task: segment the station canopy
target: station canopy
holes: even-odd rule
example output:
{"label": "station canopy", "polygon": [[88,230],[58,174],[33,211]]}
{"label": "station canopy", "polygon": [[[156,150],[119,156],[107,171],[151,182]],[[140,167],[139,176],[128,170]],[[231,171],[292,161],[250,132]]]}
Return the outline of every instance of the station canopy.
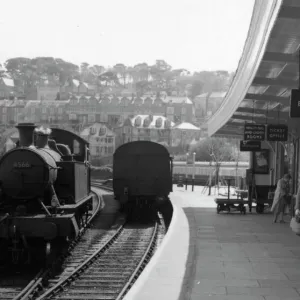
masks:
{"label": "station canopy", "polygon": [[243,52],[233,81],[227,93],[225,98],[217,112],[207,122],[209,136],[228,136],[242,138],[245,123],[267,124],[287,124],[289,119],[290,99],[291,89],[297,89],[299,86],[299,57],[300,35],[300,0],[256,0],[254,5],[253,14]]}

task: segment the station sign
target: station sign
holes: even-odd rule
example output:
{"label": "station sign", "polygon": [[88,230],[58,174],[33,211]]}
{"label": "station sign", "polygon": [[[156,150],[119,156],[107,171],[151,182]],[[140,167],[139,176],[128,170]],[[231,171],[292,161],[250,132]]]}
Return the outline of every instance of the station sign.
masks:
{"label": "station sign", "polygon": [[245,124],[244,131],[244,140],[247,141],[261,141],[265,140],[265,125],[259,124]]}
{"label": "station sign", "polygon": [[241,140],[240,143],[240,151],[243,152],[247,151],[251,152],[260,151],[261,149],[261,142],[259,141],[249,141]]}
{"label": "station sign", "polygon": [[298,89],[293,89],[291,90],[290,103],[290,117],[293,118],[300,118],[300,90]]}
{"label": "station sign", "polygon": [[267,125],[267,140],[270,141],[287,141],[288,139],[288,126],[283,124],[271,124]]}

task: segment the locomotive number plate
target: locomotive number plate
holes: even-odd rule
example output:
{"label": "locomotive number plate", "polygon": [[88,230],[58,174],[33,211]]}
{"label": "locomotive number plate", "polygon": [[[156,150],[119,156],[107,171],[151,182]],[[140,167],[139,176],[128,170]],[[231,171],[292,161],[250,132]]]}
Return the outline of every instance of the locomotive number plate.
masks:
{"label": "locomotive number plate", "polygon": [[30,168],[31,168],[31,164],[29,162],[21,161],[19,162],[14,162],[13,164],[13,168],[23,169]]}

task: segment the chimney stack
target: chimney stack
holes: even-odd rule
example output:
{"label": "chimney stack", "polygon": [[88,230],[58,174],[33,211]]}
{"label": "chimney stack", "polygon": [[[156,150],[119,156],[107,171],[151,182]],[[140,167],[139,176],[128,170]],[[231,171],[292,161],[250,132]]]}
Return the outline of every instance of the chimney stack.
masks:
{"label": "chimney stack", "polygon": [[22,147],[35,147],[34,144],[33,140],[34,138],[34,130],[36,127],[37,126],[33,123],[20,123],[15,127],[18,129],[19,133],[19,146]]}

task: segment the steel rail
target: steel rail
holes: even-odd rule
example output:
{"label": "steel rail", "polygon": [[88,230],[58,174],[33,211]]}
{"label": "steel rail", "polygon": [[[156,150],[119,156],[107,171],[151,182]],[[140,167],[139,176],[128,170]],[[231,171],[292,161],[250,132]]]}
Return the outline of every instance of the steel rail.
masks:
{"label": "steel rail", "polygon": [[[55,260],[51,267],[45,270],[41,269],[38,273],[22,290],[18,295],[13,298],[13,300],[23,300],[32,299],[33,295],[43,286],[43,281],[47,279],[51,274],[53,265],[55,265],[61,261],[66,257],[66,254],[63,254]],[[68,249],[68,253],[72,251],[72,250],[79,241],[94,218],[96,217],[99,212],[101,208],[101,199],[100,195],[93,191],[92,192],[98,201],[97,202],[97,206],[93,210],[92,215],[88,218],[87,222],[84,227],[80,229],[79,234],[75,240],[71,243]],[[95,187],[97,188],[96,184]],[[93,183],[92,186],[94,186]]]}

